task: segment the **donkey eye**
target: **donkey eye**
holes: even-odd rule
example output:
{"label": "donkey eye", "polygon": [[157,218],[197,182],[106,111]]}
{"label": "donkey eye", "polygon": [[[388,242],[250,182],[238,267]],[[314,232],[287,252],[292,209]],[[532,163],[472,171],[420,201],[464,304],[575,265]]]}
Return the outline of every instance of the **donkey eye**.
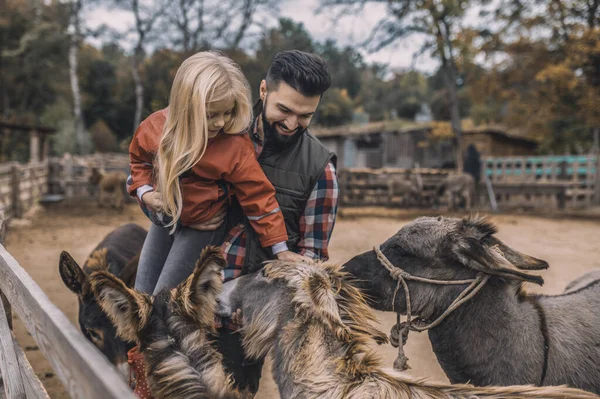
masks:
{"label": "donkey eye", "polygon": [[262,270],[261,268],[260,275],[265,278],[268,276],[266,276],[266,272],[264,268]]}
{"label": "donkey eye", "polygon": [[102,339],[102,337],[93,329],[86,329],[86,333],[95,341],[101,341]]}

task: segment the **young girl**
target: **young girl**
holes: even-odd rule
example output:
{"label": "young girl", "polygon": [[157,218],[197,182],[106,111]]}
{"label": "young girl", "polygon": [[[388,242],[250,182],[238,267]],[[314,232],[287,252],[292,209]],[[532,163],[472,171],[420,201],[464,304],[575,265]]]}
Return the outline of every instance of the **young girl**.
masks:
{"label": "young girl", "polygon": [[235,195],[259,237],[263,247],[270,247],[277,257],[289,257],[286,244],[287,235],[283,217],[275,198],[275,190],[264,174],[257,161],[253,145],[245,130],[251,123],[251,107],[249,86],[238,65],[225,56],[212,52],[200,52],[185,60],[177,71],[170,94],[169,108],[155,113],[142,122],[136,132],[129,148],[131,165],[130,194],[138,196],[146,213],[153,222],[142,250],[135,285],[136,290],[155,295],[162,290],[173,288],[191,273],[202,249],[210,243],[217,244],[224,231],[200,231],[192,227],[209,220],[223,209],[231,195]]}

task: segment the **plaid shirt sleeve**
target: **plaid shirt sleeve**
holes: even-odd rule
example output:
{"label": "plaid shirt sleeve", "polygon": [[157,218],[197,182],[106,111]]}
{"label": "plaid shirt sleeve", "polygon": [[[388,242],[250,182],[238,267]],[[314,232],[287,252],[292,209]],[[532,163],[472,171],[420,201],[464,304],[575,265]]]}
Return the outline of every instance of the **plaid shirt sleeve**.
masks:
{"label": "plaid shirt sleeve", "polygon": [[330,162],[326,167],[322,175],[316,184],[309,198],[304,212],[300,219],[300,240],[298,244],[300,254],[315,259],[325,261],[329,259],[328,250],[328,244],[335,222],[338,205],[339,189],[338,182],[334,165]]}

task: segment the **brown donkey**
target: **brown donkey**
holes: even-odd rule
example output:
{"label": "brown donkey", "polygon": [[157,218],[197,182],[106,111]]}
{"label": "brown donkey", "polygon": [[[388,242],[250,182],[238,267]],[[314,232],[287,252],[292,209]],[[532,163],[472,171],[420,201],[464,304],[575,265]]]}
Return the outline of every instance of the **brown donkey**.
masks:
{"label": "brown donkey", "polygon": [[123,340],[117,336],[115,328],[99,306],[90,289],[89,276],[93,272],[103,270],[120,277],[127,285],[132,286],[135,280],[139,255],[147,233],[145,229],[135,224],[126,224],[114,230],[103,239],[90,255],[81,268],[68,252],[62,251],[59,263],[59,273],[65,285],[77,295],[79,308],[78,319],[80,329],[86,338],[90,341],[117,367],[124,377],[128,375],[129,369],[127,361],[127,351],[134,345]]}
{"label": "brown donkey", "polygon": [[118,334],[125,340],[137,342],[144,356],[150,391],[157,398],[173,399],[230,398],[239,398],[243,395],[232,388],[232,378],[223,370],[222,357],[213,347],[209,338],[210,333],[215,333],[214,316],[216,305],[216,297],[222,286],[222,272],[225,262],[217,247],[209,247],[203,251],[192,275],[173,290],[165,290],[154,297],[132,290],[112,274],[102,271],[94,273],[90,277],[92,289],[100,305],[115,324]]}
{"label": "brown donkey", "polygon": [[381,343],[386,340],[385,335],[372,327],[375,317],[358,289],[351,284],[349,275],[341,270],[341,266],[322,264],[299,264],[275,261],[253,275],[246,275],[225,284],[219,299],[219,315],[227,317],[240,310],[245,347],[249,356],[262,357],[272,350],[273,362],[273,373],[282,398],[311,399],[382,399],[405,398],[417,399],[500,398],[597,398],[595,394],[564,387],[548,387],[540,388],[528,386],[494,387],[475,387],[468,385],[444,385],[412,380],[382,369],[379,358],[368,348],[367,343],[372,340]]}

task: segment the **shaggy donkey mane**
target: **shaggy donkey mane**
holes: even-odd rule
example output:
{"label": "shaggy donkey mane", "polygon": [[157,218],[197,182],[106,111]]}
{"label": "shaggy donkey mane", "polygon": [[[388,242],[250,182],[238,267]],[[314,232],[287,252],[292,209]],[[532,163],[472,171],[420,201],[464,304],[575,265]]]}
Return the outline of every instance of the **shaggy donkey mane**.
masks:
{"label": "shaggy donkey mane", "polygon": [[[367,306],[364,295],[353,285],[353,278],[338,265],[326,264],[307,264],[288,262],[274,261],[267,264],[262,273],[270,282],[281,281],[291,290],[293,313],[280,321],[281,333],[271,335],[272,326],[262,324],[263,320],[260,316],[266,309],[254,313],[259,315],[243,327],[244,343],[250,353],[263,354],[274,349],[274,376],[278,383],[282,395],[304,399],[354,399],[373,398],[450,399],[501,398],[508,399],[534,397],[557,398],[596,398],[594,394],[564,387],[546,387],[540,388],[529,386],[497,387],[475,387],[468,385],[454,385],[434,384],[419,380],[411,379],[397,373],[385,371],[381,366],[381,361],[367,345],[373,340],[378,343],[386,342],[386,336],[371,325],[377,321],[371,309]],[[282,298],[272,297],[268,306],[282,306]],[[241,281],[236,288],[244,292],[244,286]],[[270,337],[261,342],[260,337]]]}
{"label": "shaggy donkey mane", "polygon": [[388,336],[372,326],[378,320],[366,303],[364,295],[352,283],[352,278],[350,274],[342,270],[342,265],[336,264],[303,265],[291,262],[282,262],[278,261],[268,263],[265,267],[265,275],[268,279],[275,280],[281,279],[286,281],[288,286],[295,289],[293,300],[295,307],[296,317],[305,320],[313,319],[318,321],[333,332],[337,339],[344,343],[347,360],[343,364],[348,365],[355,355],[363,354],[367,357],[360,360],[361,364],[370,363],[370,358],[374,356],[367,345],[372,339],[379,344],[388,343]]}

